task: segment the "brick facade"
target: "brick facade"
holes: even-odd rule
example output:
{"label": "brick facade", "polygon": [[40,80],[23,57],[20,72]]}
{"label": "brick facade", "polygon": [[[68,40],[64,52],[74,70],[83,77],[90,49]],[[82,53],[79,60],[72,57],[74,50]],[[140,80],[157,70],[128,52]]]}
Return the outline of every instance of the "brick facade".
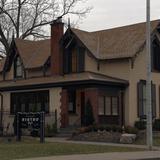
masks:
{"label": "brick facade", "polygon": [[51,23],[51,71],[52,75],[57,75],[62,74],[62,67],[63,63],[62,58],[63,60],[62,55],[62,51],[60,43],[60,41],[63,35],[64,31],[64,24],[62,22],[58,22],[54,21],[52,25]]}

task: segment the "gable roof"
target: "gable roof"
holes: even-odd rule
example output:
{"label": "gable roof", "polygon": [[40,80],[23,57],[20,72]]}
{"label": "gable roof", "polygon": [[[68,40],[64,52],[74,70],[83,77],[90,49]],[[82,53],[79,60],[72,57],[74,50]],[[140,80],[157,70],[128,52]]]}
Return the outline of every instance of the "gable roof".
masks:
{"label": "gable roof", "polygon": [[20,39],[15,39],[15,43],[19,54],[22,59],[24,66],[27,69],[39,67],[43,66],[47,60],[50,55],[51,46],[50,45],[50,39],[37,41],[24,40]]}
{"label": "gable roof", "polygon": [[[144,44],[146,40],[146,23],[140,23],[138,24],[137,24],[121,27],[105,30],[93,32],[88,32],[76,29],[71,29],[72,31],[81,41],[97,59],[102,59],[100,60],[108,59],[127,58],[133,57]],[[151,32],[153,32],[157,27],[160,22],[160,20],[156,20],[151,22]]]}

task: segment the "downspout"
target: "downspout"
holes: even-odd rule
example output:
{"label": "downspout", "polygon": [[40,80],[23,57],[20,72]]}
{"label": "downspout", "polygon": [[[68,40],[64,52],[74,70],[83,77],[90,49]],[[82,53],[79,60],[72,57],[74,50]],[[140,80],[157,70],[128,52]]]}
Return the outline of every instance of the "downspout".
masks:
{"label": "downspout", "polygon": [[0,131],[2,135],[3,133],[3,96],[1,92],[0,94],[1,100],[0,113]]}

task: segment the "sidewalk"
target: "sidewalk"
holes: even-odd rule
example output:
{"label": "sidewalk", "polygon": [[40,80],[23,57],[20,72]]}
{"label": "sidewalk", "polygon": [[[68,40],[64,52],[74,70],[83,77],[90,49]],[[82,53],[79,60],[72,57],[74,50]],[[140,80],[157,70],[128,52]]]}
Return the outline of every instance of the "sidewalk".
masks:
{"label": "sidewalk", "polygon": [[[62,143],[60,142],[67,143],[81,144],[85,144],[98,145],[103,145],[110,146],[125,147],[131,147],[136,148],[147,149],[147,146],[145,145],[141,145],[129,144],[125,144],[111,143],[97,142],[93,142],[79,141],[67,140],[67,138],[46,138],[46,142],[57,142]],[[160,147],[155,147],[157,146],[153,147],[153,150],[159,150],[160,152]]]}
{"label": "sidewalk", "polygon": [[[38,158],[22,159],[25,160],[146,160],[160,160],[160,147],[154,147],[153,149],[157,151],[149,151],[131,152],[120,152],[106,153],[90,154],[70,155],[60,156],[42,157]],[[83,144],[100,145],[114,146],[127,147],[139,148],[143,149],[147,149],[147,146],[143,145],[122,144],[109,143],[95,142],[89,142],[77,141],[67,140],[67,138],[46,138],[46,142],[51,142],[68,143]]]}
{"label": "sidewalk", "polygon": [[155,160],[153,159],[159,160],[160,158],[160,151],[144,151],[142,152],[132,152],[118,153],[120,152],[112,153],[95,154],[81,155],[77,155],[61,156],[44,157],[39,158],[23,159],[24,160],[139,160],[143,159],[144,160],[144,159],[149,160]]}

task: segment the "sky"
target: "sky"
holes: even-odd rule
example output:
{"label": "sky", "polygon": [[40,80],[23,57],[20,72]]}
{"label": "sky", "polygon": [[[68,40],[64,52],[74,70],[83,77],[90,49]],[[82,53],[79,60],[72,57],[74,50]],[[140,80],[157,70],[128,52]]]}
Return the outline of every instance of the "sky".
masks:
{"label": "sky", "polygon": [[[92,10],[84,20],[79,24],[79,28],[84,30],[91,31],[99,30],[117,27],[136,23],[143,22],[146,20],[146,0],[88,0],[88,2],[84,5],[89,6],[93,6]],[[160,0],[150,0],[151,2],[151,20],[160,19]]]}

